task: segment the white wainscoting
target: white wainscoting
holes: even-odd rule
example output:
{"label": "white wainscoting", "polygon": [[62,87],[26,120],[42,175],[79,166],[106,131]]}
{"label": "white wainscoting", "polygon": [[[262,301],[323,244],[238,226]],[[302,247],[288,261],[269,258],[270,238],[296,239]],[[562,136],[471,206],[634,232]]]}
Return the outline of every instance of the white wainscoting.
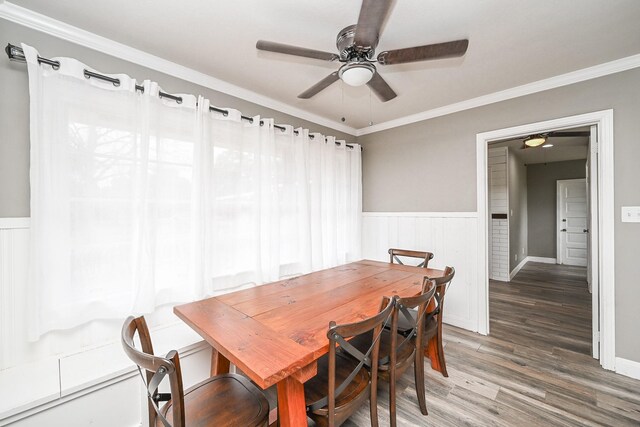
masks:
{"label": "white wainscoting", "polygon": [[477,212],[363,212],[363,235],[362,250],[363,258],[384,261],[388,261],[388,249],[393,247],[407,249],[431,251],[436,255],[429,265],[439,269],[448,265],[456,268],[456,275],[447,293],[444,322],[456,326],[473,331],[478,331],[478,307],[480,303],[476,297],[477,293]]}
{"label": "white wainscoting", "polygon": [[[121,322],[102,328],[102,335],[107,339],[97,342],[86,336],[59,334],[56,339],[45,339],[37,345],[26,343],[24,311],[27,303],[25,288],[28,264],[29,218],[0,218],[0,426],[25,427],[46,425],[65,426],[139,426],[145,418],[144,393],[137,371],[121,350],[119,339],[119,326]],[[185,387],[209,376],[210,349],[197,334],[172,315],[168,306],[163,313],[154,313],[156,326],[151,328],[156,354],[164,354],[173,348],[180,349]]]}

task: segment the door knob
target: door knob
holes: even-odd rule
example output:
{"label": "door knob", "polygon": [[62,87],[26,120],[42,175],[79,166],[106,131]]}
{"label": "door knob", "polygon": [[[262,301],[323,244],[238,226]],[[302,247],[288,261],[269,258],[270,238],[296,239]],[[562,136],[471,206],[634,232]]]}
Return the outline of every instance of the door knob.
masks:
{"label": "door knob", "polygon": [[559,230],[562,232],[566,232],[568,230],[564,229]]}
{"label": "door knob", "polygon": [[590,231],[587,229],[583,229],[583,233],[587,233]]}

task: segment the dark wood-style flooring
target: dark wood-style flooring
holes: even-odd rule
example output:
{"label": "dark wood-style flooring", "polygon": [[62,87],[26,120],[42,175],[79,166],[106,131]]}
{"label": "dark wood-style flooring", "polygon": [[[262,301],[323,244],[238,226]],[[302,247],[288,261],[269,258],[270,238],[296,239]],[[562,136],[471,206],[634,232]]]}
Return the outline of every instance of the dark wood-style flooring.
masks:
{"label": "dark wood-style flooring", "polygon": [[[591,357],[591,296],[587,289],[585,268],[533,263],[529,262],[510,283],[490,282],[490,336],[483,336],[447,325],[445,332],[448,379],[426,366],[427,403],[430,415],[424,417],[419,410],[413,382],[413,369],[409,369],[400,381],[398,392],[398,426],[640,426],[640,382],[602,369],[597,361]],[[379,420],[381,426],[388,425],[388,395],[385,383],[379,391]],[[363,407],[343,425],[349,427],[370,425],[368,407]]]}

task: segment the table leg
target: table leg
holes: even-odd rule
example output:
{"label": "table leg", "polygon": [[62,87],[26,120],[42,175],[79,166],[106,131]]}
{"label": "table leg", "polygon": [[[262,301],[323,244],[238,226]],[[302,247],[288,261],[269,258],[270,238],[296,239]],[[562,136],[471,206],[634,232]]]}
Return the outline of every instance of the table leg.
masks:
{"label": "table leg", "polygon": [[[430,359],[432,369],[437,371],[443,374],[443,376],[448,377],[448,374],[444,362],[440,357],[443,352],[439,345],[438,337],[441,333],[440,328],[437,333],[429,340],[424,348],[424,355]],[[433,298],[429,303],[427,307],[427,312],[433,311],[436,307],[434,300]]]}
{"label": "table leg", "polygon": [[424,355],[430,359],[432,369],[440,372],[443,376],[448,377],[448,375],[444,361],[440,356],[444,357],[443,350],[439,348],[439,344],[437,335],[429,340],[424,350]]}
{"label": "table leg", "polygon": [[219,353],[216,349],[212,347],[211,362],[211,366],[210,370],[211,376],[222,374],[229,373],[230,365],[230,361],[226,357]]}
{"label": "table leg", "polygon": [[279,423],[281,427],[296,427],[307,426],[307,419],[303,383],[290,376],[277,383]]}
{"label": "table leg", "polygon": [[428,342],[424,352],[426,357],[430,358],[431,367],[435,370],[440,371],[440,367],[438,355],[437,350],[437,336],[433,336]]}

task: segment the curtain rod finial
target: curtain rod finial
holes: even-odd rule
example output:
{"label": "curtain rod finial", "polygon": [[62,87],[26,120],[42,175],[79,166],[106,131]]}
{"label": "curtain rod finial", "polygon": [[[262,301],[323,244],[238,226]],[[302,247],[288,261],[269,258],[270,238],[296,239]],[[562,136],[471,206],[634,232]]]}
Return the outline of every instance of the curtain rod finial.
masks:
{"label": "curtain rod finial", "polygon": [[8,57],[10,61],[22,62],[25,63],[26,59],[23,49],[19,46],[14,45],[10,43],[8,43],[4,50]]}

